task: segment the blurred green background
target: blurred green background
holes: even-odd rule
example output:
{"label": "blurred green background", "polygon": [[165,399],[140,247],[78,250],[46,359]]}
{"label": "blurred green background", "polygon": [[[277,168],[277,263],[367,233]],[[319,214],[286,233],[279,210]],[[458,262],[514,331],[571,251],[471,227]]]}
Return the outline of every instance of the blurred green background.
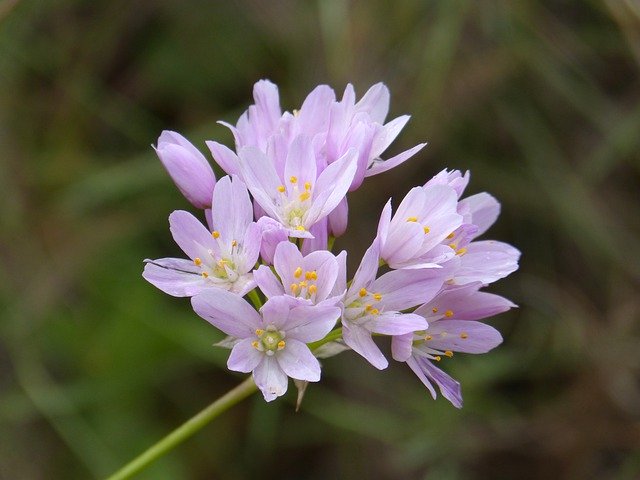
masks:
{"label": "blurred green background", "polygon": [[457,356],[443,367],[462,381],[465,406],[460,412],[441,398],[435,402],[404,364],[379,373],[351,352],[324,361],[323,382],[308,389],[301,413],[293,412],[294,392],[268,406],[257,395],[237,406],[138,477],[142,479],[503,479],[640,479],[640,72],[640,4],[636,1],[472,1],[240,1],[4,0],[0,7],[0,479],[79,479],[104,477],[239,382],[242,377],[225,370],[227,351],[211,347],[221,335],[190,311],[188,300],[166,296],[141,279],[142,259],[181,255],[168,233],[167,215],[174,209],[189,209],[150,148],[164,128],[182,131],[205,152],[204,139],[233,140],[215,120],[234,121],[251,102],[251,85],[262,77],[279,84],[283,109],[295,109],[315,84],[328,83],[340,93],[349,81],[361,96],[372,83],[384,81],[392,91],[391,117],[409,112],[413,118],[389,153],[429,140],[430,145],[406,165],[371,179],[350,197],[350,229],[336,246],[349,249],[352,267],[373,237],[379,212],[390,195],[398,201],[412,187],[446,167],[472,170],[469,194],[487,190],[501,200],[504,212],[488,237],[511,242],[524,252],[519,272],[489,288],[514,300],[521,308],[490,321],[504,333],[505,344],[487,356]]}

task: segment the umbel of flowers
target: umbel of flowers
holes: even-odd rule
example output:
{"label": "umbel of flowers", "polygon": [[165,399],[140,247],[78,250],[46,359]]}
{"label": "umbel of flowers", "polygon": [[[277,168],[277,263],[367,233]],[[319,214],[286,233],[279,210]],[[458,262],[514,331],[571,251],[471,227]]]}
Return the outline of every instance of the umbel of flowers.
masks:
{"label": "umbel of flowers", "polygon": [[386,122],[390,97],[386,85],[374,84],[358,102],[352,86],[348,85],[339,101],[330,87],[321,84],[308,95],[299,109],[282,112],[277,87],[265,79],[254,84],[254,102],[234,125],[225,124],[232,132],[236,143],[233,149],[214,141],[206,142],[215,162],[228,174],[218,180],[205,156],[179,133],[164,131],[154,148],[167,171],[186,198],[201,211],[204,222],[182,209],[169,215],[171,235],[187,257],[146,260],[143,277],[168,295],[190,298],[195,312],[228,336],[218,345],[231,349],[227,365],[231,370],[250,374],[268,402],[286,393],[290,376],[299,388],[321,379],[320,359],[352,349],[378,370],[389,365],[377,342],[390,342],[393,360],[406,363],[435,398],[435,386],[455,407],[462,407],[460,385],[439,366],[456,353],[485,353],[502,343],[500,332],[479,321],[515,307],[509,300],[481,289],[517,270],[520,251],[503,242],[479,239],[497,219],[501,205],[487,192],[463,197],[470,174],[445,170],[410,191],[394,209],[389,199],[381,214],[376,234],[352,277],[346,273],[347,252],[332,253],[333,240],[345,232],[348,221],[347,193],[358,188],[366,178],[394,168],[416,154],[426,144],[421,144],[385,160],[384,153],[410,118],[404,115]]}

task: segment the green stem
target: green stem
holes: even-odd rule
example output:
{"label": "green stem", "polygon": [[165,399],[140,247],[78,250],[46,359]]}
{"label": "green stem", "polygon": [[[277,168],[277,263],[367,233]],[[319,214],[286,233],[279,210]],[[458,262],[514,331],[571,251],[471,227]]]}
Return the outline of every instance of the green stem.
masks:
{"label": "green stem", "polygon": [[258,390],[251,376],[243,382],[215,401],[203,410],[166,436],[108,478],[106,480],[124,480],[134,476],[154,461],[201,429],[212,420],[256,391]]}
{"label": "green stem", "polygon": [[261,299],[256,290],[254,289],[248,293],[248,296],[251,301],[256,309],[256,310],[260,310],[263,304]]}
{"label": "green stem", "polygon": [[318,348],[323,345],[332,341],[337,340],[342,337],[342,327],[338,327],[330,332],[322,339],[318,341],[307,344],[312,351]]}

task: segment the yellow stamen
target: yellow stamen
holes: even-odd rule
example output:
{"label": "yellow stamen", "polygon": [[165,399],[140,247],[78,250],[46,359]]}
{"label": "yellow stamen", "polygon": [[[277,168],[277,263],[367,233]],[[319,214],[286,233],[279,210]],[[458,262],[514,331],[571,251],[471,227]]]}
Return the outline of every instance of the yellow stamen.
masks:
{"label": "yellow stamen", "polygon": [[256,349],[259,349],[259,343],[258,341],[254,341],[250,344]]}
{"label": "yellow stamen", "polygon": [[284,340],[282,340],[278,342],[277,346],[278,350],[281,350],[285,348],[286,344]]}
{"label": "yellow stamen", "polygon": [[368,304],[366,304],[365,309],[366,312],[370,312],[372,309],[373,308],[372,305]]}
{"label": "yellow stamen", "polygon": [[309,285],[308,292],[309,294],[313,294],[317,293],[317,286],[315,285],[311,285],[310,287]]}
{"label": "yellow stamen", "polygon": [[455,234],[455,232],[450,233],[447,237],[445,238],[450,239],[454,238]]}
{"label": "yellow stamen", "polygon": [[277,189],[280,193],[284,193],[286,190],[285,186],[283,185],[281,185],[277,187]]}
{"label": "yellow stamen", "polygon": [[255,334],[259,337],[263,335],[264,334],[264,330],[262,329],[256,329],[255,332]]}
{"label": "yellow stamen", "polygon": [[194,260],[194,264],[197,266],[200,266],[202,264],[202,260],[198,257],[197,256]]}
{"label": "yellow stamen", "polygon": [[437,307],[433,307],[435,308],[432,308],[432,313],[434,313],[434,314],[438,312],[438,308]]}
{"label": "yellow stamen", "polygon": [[303,271],[301,267],[297,267],[294,272],[294,277],[296,278],[300,278],[300,275],[301,277]]}
{"label": "yellow stamen", "polygon": [[359,296],[361,297],[365,297],[367,295],[367,291],[364,287],[359,290]]}
{"label": "yellow stamen", "polygon": [[449,318],[453,316],[454,314],[455,313],[451,310],[446,310],[445,313],[445,317]]}
{"label": "yellow stamen", "polygon": [[430,335],[426,335],[425,338],[426,341],[432,340],[433,337]]}
{"label": "yellow stamen", "polygon": [[307,281],[302,281],[297,285],[302,288],[306,288],[308,284],[307,285]]}
{"label": "yellow stamen", "polygon": [[468,334],[466,332],[462,332],[461,334],[460,332],[460,338],[462,339],[466,339],[468,338]]}
{"label": "yellow stamen", "polygon": [[464,248],[465,247],[461,248],[456,251],[456,255],[461,256],[465,254],[467,250],[468,249]]}
{"label": "yellow stamen", "polygon": [[374,309],[371,309],[369,313],[372,315],[378,315],[380,313],[378,309],[376,308],[372,308]]}
{"label": "yellow stamen", "polygon": [[299,110],[297,109],[293,109],[292,112],[293,116],[298,116],[299,114]]}
{"label": "yellow stamen", "polygon": [[297,294],[299,288],[297,284],[296,283],[292,283],[290,286],[290,289],[293,294]]}
{"label": "yellow stamen", "polygon": [[290,179],[289,179],[292,184],[296,184],[298,180],[296,176],[291,176]]}
{"label": "yellow stamen", "polygon": [[306,231],[306,228],[304,226],[300,225],[296,227],[296,230],[301,231]]}
{"label": "yellow stamen", "polygon": [[376,301],[380,301],[382,299],[382,295],[379,293],[375,293],[373,296],[373,297]]}
{"label": "yellow stamen", "polygon": [[408,217],[406,221],[409,222],[417,222],[418,220],[419,219],[415,216],[410,216],[412,217]]}
{"label": "yellow stamen", "polygon": [[453,352],[449,350],[448,350],[444,352],[445,356],[449,357],[449,358],[453,357]]}
{"label": "yellow stamen", "polygon": [[309,271],[305,272],[305,278],[308,280],[315,280],[317,279],[317,275],[316,271]]}
{"label": "yellow stamen", "polygon": [[453,243],[449,244],[448,246],[454,250],[457,250],[457,244]]}
{"label": "yellow stamen", "polygon": [[238,245],[236,244],[238,244],[236,240],[233,240],[231,244],[233,248],[234,247]]}
{"label": "yellow stamen", "polygon": [[441,361],[441,357],[439,356],[435,356],[434,359],[435,361],[439,362]]}
{"label": "yellow stamen", "polygon": [[299,200],[302,202],[307,200],[310,198],[311,194],[309,191],[303,191],[299,196]]}
{"label": "yellow stamen", "polygon": [[310,190],[311,188],[311,183],[307,181],[308,182],[305,182],[304,186],[305,190]]}
{"label": "yellow stamen", "polygon": [[426,234],[430,233],[430,228],[428,226],[424,226],[423,229],[424,233]]}
{"label": "yellow stamen", "polygon": [[220,233],[217,231],[213,231],[212,234],[213,238],[217,239],[218,237],[219,239]]}
{"label": "yellow stamen", "polygon": [[201,273],[202,277],[207,278],[208,278],[209,274],[208,276],[208,273],[204,272]]}

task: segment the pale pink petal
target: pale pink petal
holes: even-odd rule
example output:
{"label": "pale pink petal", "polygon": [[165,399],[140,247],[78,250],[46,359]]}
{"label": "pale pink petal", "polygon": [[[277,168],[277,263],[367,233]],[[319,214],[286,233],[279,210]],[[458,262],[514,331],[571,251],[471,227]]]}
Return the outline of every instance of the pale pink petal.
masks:
{"label": "pale pink petal", "polygon": [[200,274],[200,269],[190,260],[170,258],[164,258],[155,260],[145,260],[146,264],[144,269],[143,276],[146,280],[167,294],[178,297],[185,297],[192,296],[198,293],[203,289],[211,286]]}
{"label": "pale pink petal", "polygon": [[288,378],[274,357],[264,355],[261,361],[253,372],[253,377],[256,384],[261,391],[266,401],[269,402],[286,393],[288,384]]}
{"label": "pale pink petal", "polygon": [[191,302],[194,310],[197,314],[228,335],[240,338],[245,338],[255,336],[255,329],[262,327],[262,319],[255,309],[241,297],[236,294],[217,288],[213,288],[202,291],[192,298]]}
{"label": "pale pink petal", "polygon": [[278,363],[286,375],[297,380],[304,380],[312,382],[316,382],[320,380],[321,372],[321,368],[319,363],[306,344],[298,340],[287,337],[285,340],[286,344],[285,348],[277,353],[275,357]]}
{"label": "pale pink petal", "polygon": [[490,228],[496,220],[500,213],[500,203],[492,196],[485,192],[468,197],[460,201],[459,208],[467,210],[471,218],[469,222],[477,226],[478,230],[475,236],[480,236]]}
{"label": "pale pink petal", "polygon": [[373,144],[371,150],[372,157],[379,157],[391,144],[399,134],[406,124],[410,119],[410,115],[403,115],[392,120],[383,126],[373,140]]}
{"label": "pale pink petal", "polygon": [[371,337],[371,332],[362,327],[353,324],[349,322],[343,322],[343,339],[346,344],[372,364],[375,367],[381,370],[388,366],[388,362],[380,350]]}
{"label": "pale pink petal", "polygon": [[173,212],[169,217],[170,230],[176,243],[192,260],[196,258],[207,258],[209,249],[215,252],[219,250],[216,242],[213,238],[210,231],[198,220],[191,214],[185,211],[178,210]]}
{"label": "pale pink petal", "polygon": [[427,333],[433,338],[427,342],[428,347],[441,350],[448,350],[467,353],[478,354],[486,353],[499,345],[502,341],[501,334],[494,328],[481,322],[461,320],[447,320],[443,319],[430,323]]}
{"label": "pale pink petal", "polygon": [[252,346],[252,343],[256,337],[252,338],[246,338],[241,340],[234,345],[227,362],[227,366],[230,370],[245,373],[253,371],[263,358],[264,354]]}
{"label": "pale pink petal", "polygon": [[[390,94],[388,88],[382,83],[378,83],[369,88],[369,89],[360,100],[356,103],[355,107],[356,111],[363,111],[368,113],[371,119],[371,121],[383,124],[388,113],[390,100]],[[347,91],[345,91],[343,102],[347,96]],[[351,97],[347,97],[352,101]]]}
{"label": "pale pink petal", "polygon": [[374,316],[370,316],[366,324],[366,328],[372,332],[387,335],[402,335],[427,328],[427,321],[421,316],[409,313],[389,312]]}
{"label": "pale pink petal", "polygon": [[392,351],[392,355],[395,360],[403,362],[408,360],[411,356],[412,352],[412,343],[414,335],[413,333],[409,333],[402,335],[397,335],[392,337],[391,347]]}
{"label": "pale pink petal", "polygon": [[224,145],[214,141],[205,141],[215,161],[228,175],[239,174],[238,162],[239,162],[237,155],[230,149]]}
{"label": "pale pink petal", "polygon": [[253,272],[254,278],[258,286],[268,299],[273,296],[283,295],[285,294],[282,283],[277,278],[269,267],[263,265]]}
{"label": "pale pink petal", "polygon": [[220,237],[225,244],[230,244],[233,240],[242,241],[248,226],[253,221],[253,210],[251,201],[245,185],[238,177],[233,178],[226,176],[218,181],[213,194],[212,217],[212,221],[216,230],[219,231]]}
{"label": "pale pink petal", "polygon": [[330,213],[328,217],[329,227],[329,231],[334,237],[338,237],[343,235],[346,230],[348,222],[348,205],[346,195],[338,204],[336,208]]}
{"label": "pale pink petal", "polygon": [[389,170],[399,165],[409,159],[423,148],[428,143],[422,143],[391,158],[385,160],[379,159],[375,159],[365,174],[365,177],[367,177],[379,174]]}
{"label": "pale pink petal", "polygon": [[279,326],[287,332],[287,338],[291,337],[306,343],[317,341],[325,337],[334,327],[341,314],[340,307],[314,305],[316,306],[297,306],[291,309],[288,317],[285,322]]}

